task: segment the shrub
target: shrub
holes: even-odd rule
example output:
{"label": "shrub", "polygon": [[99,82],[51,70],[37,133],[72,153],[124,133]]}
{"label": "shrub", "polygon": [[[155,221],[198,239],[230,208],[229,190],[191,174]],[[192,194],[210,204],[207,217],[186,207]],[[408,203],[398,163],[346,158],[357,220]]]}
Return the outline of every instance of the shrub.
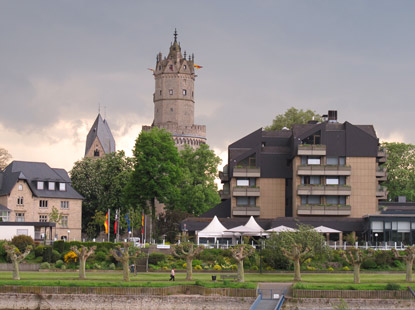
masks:
{"label": "shrub", "polygon": [[345,266],[341,269],[344,271],[350,271],[350,268],[347,266]]}
{"label": "shrub", "polygon": [[256,266],[252,266],[251,269],[251,270],[258,271],[259,267],[258,269],[258,266],[254,265]]}
{"label": "shrub", "polygon": [[377,265],[380,266],[389,266],[393,263],[394,259],[394,255],[392,251],[377,251],[374,259]]}
{"label": "shrub", "polygon": [[43,261],[43,256],[39,256],[41,257],[37,257],[34,259],[34,263],[42,263]]}
{"label": "shrub", "polygon": [[64,264],[65,263],[61,260],[57,260],[55,264],[56,269],[57,268],[61,268]]}
{"label": "shrub", "polygon": [[35,256],[37,257],[41,257],[39,256],[43,257],[43,250],[45,246],[43,245],[38,245],[34,250]]}
{"label": "shrub", "polygon": [[199,271],[204,269],[200,266],[200,265],[196,265],[194,268],[194,270]]}
{"label": "shrub", "polygon": [[19,235],[14,237],[13,238],[11,242],[11,243],[17,247],[21,253],[23,253],[28,245],[34,246],[34,242],[32,238],[32,237],[24,235]]}
{"label": "shrub", "polygon": [[77,256],[75,252],[71,251],[69,252],[64,256],[64,260],[66,263],[77,262],[78,257]]}
{"label": "shrub", "polygon": [[60,253],[58,251],[54,250],[52,250],[51,257],[51,262],[53,263],[60,259]]}
{"label": "shrub", "polygon": [[35,253],[34,252],[30,252],[26,258],[24,259],[27,260],[34,260],[35,258]]}
{"label": "shrub", "polygon": [[400,290],[401,286],[399,284],[395,283],[387,283],[385,289],[388,290]]}
{"label": "shrub", "polygon": [[60,268],[62,269],[60,270],[66,270],[67,266],[66,268],[66,265],[62,265]]}
{"label": "shrub", "polygon": [[108,266],[108,269],[113,270],[115,270],[115,265],[116,264],[112,263]]}
{"label": "shrub", "polygon": [[166,255],[161,253],[152,253],[149,255],[148,262],[150,264],[156,265],[160,262],[164,262],[166,259]]}
{"label": "shrub", "polygon": [[214,265],[213,269],[216,271],[221,271],[222,269],[222,267],[221,266],[216,264],[217,265]]}
{"label": "shrub", "polygon": [[192,262],[192,266],[194,267],[198,265],[202,265],[202,261],[197,259],[193,259]]}
{"label": "shrub", "polygon": [[95,254],[95,259],[96,261],[100,261],[101,262],[106,260],[107,256],[107,254],[105,252],[101,251],[97,252]]}
{"label": "shrub", "polygon": [[394,260],[393,263],[395,266],[396,267],[401,269],[405,266],[404,265],[400,260]]}
{"label": "shrub", "polygon": [[70,249],[68,248],[66,248],[66,243],[68,243],[62,240],[58,240],[53,243],[53,249],[61,253],[65,252],[66,251]]}
{"label": "shrub", "polygon": [[52,250],[53,252],[52,246],[44,246],[43,251],[43,262],[48,262],[48,263],[52,262]]}
{"label": "shrub", "polygon": [[40,269],[50,269],[50,264],[47,262],[43,262],[42,264],[41,262]]}
{"label": "shrub", "polygon": [[374,259],[369,259],[365,260],[362,264],[362,268],[365,269],[376,269],[377,267],[377,265]]}
{"label": "shrub", "polygon": [[335,270],[331,267],[330,267],[326,270],[330,271],[334,271]]}

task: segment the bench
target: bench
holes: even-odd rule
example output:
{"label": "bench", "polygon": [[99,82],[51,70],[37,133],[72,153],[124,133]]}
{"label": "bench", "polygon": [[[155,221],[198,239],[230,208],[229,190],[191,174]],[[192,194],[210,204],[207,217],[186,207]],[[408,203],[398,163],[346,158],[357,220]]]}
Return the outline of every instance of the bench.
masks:
{"label": "bench", "polygon": [[236,275],[222,275],[220,276],[222,280],[229,279],[237,280],[238,276]]}

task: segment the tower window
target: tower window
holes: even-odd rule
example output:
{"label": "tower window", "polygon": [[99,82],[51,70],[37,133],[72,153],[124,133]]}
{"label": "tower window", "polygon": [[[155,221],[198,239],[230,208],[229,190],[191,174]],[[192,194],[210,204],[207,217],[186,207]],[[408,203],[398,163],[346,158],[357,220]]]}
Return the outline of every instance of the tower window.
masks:
{"label": "tower window", "polygon": [[100,153],[98,149],[95,149],[94,153],[94,157],[99,157],[100,155]]}
{"label": "tower window", "polygon": [[172,95],[173,95],[173,89],[169,89],[169,94]]}
{"label": "tower window", "polygon": [[170,108],[170,111],[173,112],[173,108]]}
{"label": "tower window", "polygon": [[187,69],[187,66],[185,65],[182,67],[185,69]]}
{"label": "tower window", "polygon": [[172,72],[173,70],[173,65],[170,65],[169,68]]}
{"label": "tower window", "polygon": [[185,97],[187,94],[187,90],[185,89],[184,88],[182,92]]}
{"label": "tower window", "polygon": [[162,90],[160,90],[160,95],[162,95]]}
{"label": "tower window", "polygon": [[159,66],[159,70],[161,70],[161,66]]}

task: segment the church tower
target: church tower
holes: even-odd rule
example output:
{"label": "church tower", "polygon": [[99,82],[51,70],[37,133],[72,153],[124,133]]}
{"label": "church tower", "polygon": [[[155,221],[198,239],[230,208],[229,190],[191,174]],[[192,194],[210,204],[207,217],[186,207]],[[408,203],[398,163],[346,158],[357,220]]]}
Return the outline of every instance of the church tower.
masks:
{"label": "church tower", "polygon": [[85,157],[98,158],[110,153],[115,152],[115,142],[108,124],[106,120],[102,118],[99,113],[87,136],[85,153]]}
{"label": "church tower", "polygon": [[201,144],[206,143],[206,125],[194,125],[194,108],[195,104],[194,97],[194,83],[196,77],[194,67],[194,55],[186,57],[186,52],[182,53],[180,43],[177,42],[177,32],[175,29],[174,36],[174,42],[171,44],[168,56],[163,58],[161,51],[156,58],[156,66],[154,70],[155,86],[155,91],[153,95],[154,109],[154,120],[152,126],[143,126],[143,130],[148,130],[152,127],[164,128],[173,135],[176,146],[180,149],[186,144],[192,147],[197,147]]}

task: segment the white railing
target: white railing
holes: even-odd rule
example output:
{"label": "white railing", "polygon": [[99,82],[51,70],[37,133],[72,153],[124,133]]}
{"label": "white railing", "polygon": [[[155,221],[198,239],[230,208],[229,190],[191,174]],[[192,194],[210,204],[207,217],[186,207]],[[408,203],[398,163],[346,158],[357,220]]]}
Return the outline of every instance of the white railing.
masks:
{"label": "white railing", "polygon": [[375,245],[370,244],[366,241],[364,245],[359,245],[357,241],[355,244],[348,244],[347,242],[343,242],[343,245],[338,242],[330,242],[329,244],[325,243],[325,245],[331,248],[337,250],[341,250],[339,249],[345,250],[349,248],[364,249],[366,250],[370,249],[379,250],[390,250],[394,249],[399,250],[404,250],[407,246],[405,245],[401,242],[391,242],[379,243]]}

